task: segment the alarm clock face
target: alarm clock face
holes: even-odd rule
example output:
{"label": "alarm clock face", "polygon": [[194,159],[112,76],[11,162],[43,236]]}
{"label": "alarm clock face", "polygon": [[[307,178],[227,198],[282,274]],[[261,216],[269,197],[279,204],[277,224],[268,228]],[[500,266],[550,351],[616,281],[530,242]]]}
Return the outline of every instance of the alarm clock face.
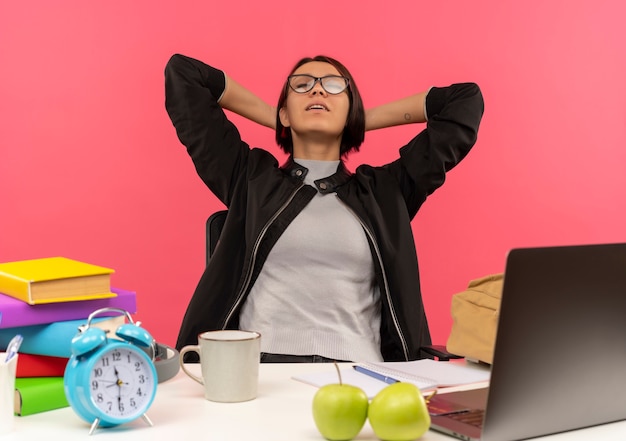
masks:
{"label": "alarm clock face", "polygon": [[140,416],[145,412],[153,401],[157,380],[154,370],[147,355],[140,350],[128,345],[118,345],[102,353],[95,361],[89,375],[90,393],[93,404],[103,413],[114,419],[125,420]]}

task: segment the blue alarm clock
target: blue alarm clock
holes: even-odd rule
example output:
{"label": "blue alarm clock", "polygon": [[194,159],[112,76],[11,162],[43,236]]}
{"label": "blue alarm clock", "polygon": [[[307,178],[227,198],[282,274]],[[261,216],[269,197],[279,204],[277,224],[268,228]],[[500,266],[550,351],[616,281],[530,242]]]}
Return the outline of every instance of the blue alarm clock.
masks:
{"label": "blue alarm clock", "polygon": [[[158,381],[157,374],[153,360],[145,349],[151,349],[155,354],[155,341],[147,331],[140,327],[140,323],[134,323],[129,313],[123,309],[113,308],[102,308],[92,313],[71,342],[71,356],[64,372],[64,391],[69,404],[81,418],[91,424],[90,436],[98,426],[111,427],[129,422],[141,417],[148,424],[153,425],[145,413],[155,398]],[[90,325],[93,318],[102,313],[116,311],[124,314],[129,323],[122,324],[115,332],[116,338],[109,338],[104,330]]]}

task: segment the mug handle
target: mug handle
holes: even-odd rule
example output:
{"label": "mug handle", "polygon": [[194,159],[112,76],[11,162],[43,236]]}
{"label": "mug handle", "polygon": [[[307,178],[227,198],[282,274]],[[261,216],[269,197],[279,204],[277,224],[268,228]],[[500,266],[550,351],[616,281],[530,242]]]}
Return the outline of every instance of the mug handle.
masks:
{"label": "mug handle", "polygon": [[182,370],[191,378],[195,381],[202,385],[204,385],[202,378],[195,375],[187,370],[183,361],[184,359],[184,354],[188,352],[196,352],[200,356],[200,350],[199,345],[189,345],[191,346],[186,346],[181,349],[179,353],[179,363]]}

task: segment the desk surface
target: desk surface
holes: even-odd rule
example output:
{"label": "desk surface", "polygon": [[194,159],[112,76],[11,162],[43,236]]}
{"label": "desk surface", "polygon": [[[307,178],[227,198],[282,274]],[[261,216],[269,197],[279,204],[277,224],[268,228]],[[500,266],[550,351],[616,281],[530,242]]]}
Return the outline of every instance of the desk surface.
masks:
{"label": "desk surface", "polygon": [[[323,441],[314,424],[311,411],[312,398],[317,389],[312,386],[292,380],[291,375],[332,368],[327,364],[261,364],[258,398],[250,402],[227,404],[210,402],[204,399],[202,387],[181,372],[174,378],[159,385],[155,401],[147,413],[155,425],[150,427],[140,419],[129,424],[106,429],[98,428],[92,436],[94,440],[132,437],[133,441],[180,440],[202,439],[223,441],[252,439],[262,441]],[[4,441],[36,441],[53,438],[67,441],[88,439],[89,425],[78,417],[70,407],[23,417],[16,417],[14,432],[0,437]],[[607,440],[623,440],[626,433],[626,421],[540,438],[552,441]],[[356,440],[378,440],[367,422]],[[430,431],[419,439],[425,441],[454,439],[445,435]],[[199,369],[199,365],[191,365],[190,369]]]}

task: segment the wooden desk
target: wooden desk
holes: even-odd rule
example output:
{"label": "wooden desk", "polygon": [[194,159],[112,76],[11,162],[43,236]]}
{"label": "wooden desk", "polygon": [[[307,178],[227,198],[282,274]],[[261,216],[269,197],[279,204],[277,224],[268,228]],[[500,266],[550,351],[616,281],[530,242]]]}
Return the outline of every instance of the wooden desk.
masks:
{"label": "wooden desk", "polygon": [[[24,417],[16,417],[14,431],[0,438],[4,441],[39,441],[43,439],[57,439],[65,441],[86,440],[128,439],[135,441],[184,441],[191,440],[242,441],[246,440],[269,441],[323,441],[314,424],[311,411],[311,402],[317,388],[291,379],[291,375],[332,368],[327,364],[262,364],[260,368],[259,394],[257,399],[249,402],[232,404],[213,403],[204,399],[202,387],[181,372],[174,378],[159,385],[156,398],[148,413],[155,426],[150,427],[141,420],[129,424],[107,429],[98,428],[92,436],[88,437],[89,425],[80,419],[70,407]],[[610,440],[623,440],[626,435],[626,421],[542,438],[553,441]],[[370,425],[366,423],[357,440],[377,441]],[[421,437],[422,441],[442,440],[451,441],[451,437],[431,431]],[[199,369],[199,365],[192,365],[191,369]]]}

